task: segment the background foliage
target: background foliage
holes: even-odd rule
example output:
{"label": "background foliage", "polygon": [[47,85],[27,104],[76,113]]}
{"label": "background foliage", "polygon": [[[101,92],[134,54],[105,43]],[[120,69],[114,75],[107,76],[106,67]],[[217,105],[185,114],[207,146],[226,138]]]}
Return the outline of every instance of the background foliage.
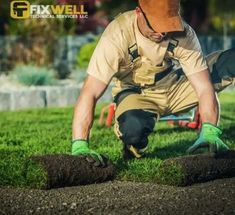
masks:
{"label": "background foliage", "polygon": [[[15,34],[24,36],[47,35],[48,39],[64,34],[72,34],[76,33],[81,34],[82,32],[91,31],[95,32],[97,26],[105,27],[108,23],[103,20],[107,19],[110,20],[121,12],[133,9],[137,6],[137,0],[127,0],[129,1],[122,0],[118,1],[106,0],[83,0],[79,1],[79,4],[84,4],[89,13],[89,20],[62,19],[20,20],[22,21],[11,19],[9,15],[9,6],[10,0],[8,0],[5,4],[1,4],[0,8],[2,12],[0,16],[0,25],[5,29],[5,33],[10,35]],[[218,0],[181,0],[182,12],[184,18],[195,28],[200,31],[206,31],[207,33],[214,32],[212,31],[221,33],[221,25],[219,26],[218,22],[213,21],[215,18],[222,23],[225,16],[229,16],[231,23],[234,22],[235,8],[235,1],[227,0],[222,1]],[[54,0],[31,0],[30,4],[55,4]],[[78,4],[78,1],[72,0],[57,0],[56,4]],[[235,25],[231,24],[230,34],[235,32]],[[96,26],[88,27],[95,23]],[[88,26],[82,29],[82,26]],[[89,21],[90,18],[92,22]]]}
{"label": "background foliage", "polygon": [[19,65],[14,69],[14,73],[18,82],[28,86],[34,85],[39,86],[46,85],[50,85],[54,83],[55,83],[54,74],[54,72],[45,67],[39,67],[32,65],[23,65],[19,66]]}
{"label": "background foliage", "polygon": [[[122,0],[118,1],[110,0],[55,0],[30,0],[30,4],[85,4],[85,8],[89,11],[89,19],[35,19],[15,20],[10,17],[10,0],[5,0],[4,4],[0,4],[0,34],[8,37],[13,41],[12,36],[16,38],[15,43],[4,44],[4,39],[0,46],[4,47],[0,51],[0,69],[9,72],[18,64],[34,64],[38,66],[44,66],[53,65],[59,79],[68,78],[72,71],[68,64],[67,60],[68,56],[67,43],[64,44],[64,50],[58,50],[57,43],[64,36],[83,35],[89,32],[99,35],[113,18],[121,12],[133,9],[137,6],[137,0]],[[235,33],[235,1],[229,0],[181,0],[181,11],[184,18],[199,34],[216,36],[223,35],[225,44],[227,35],[233,36]],[[78,65],[83,68],[87,66],[93,48],[96,42],[84,46],[79,52],[77,59],[72,62],[77,62]],[[54,65],[56,54],[61,51],[61,64]]]}
{"label": "background foliage", "polygon": [[88,43],[81,47],[80,51],[77,56],[77,63],[78,67],[83,68],[87,68],[88,65],[91,57],[93,53],[98,42],[98,38],[92,42]]}

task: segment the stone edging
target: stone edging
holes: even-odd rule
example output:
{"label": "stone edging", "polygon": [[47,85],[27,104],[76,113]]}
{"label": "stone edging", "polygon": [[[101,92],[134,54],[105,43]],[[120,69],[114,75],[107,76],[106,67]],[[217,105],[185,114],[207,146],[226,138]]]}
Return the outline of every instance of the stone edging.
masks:
{"label": "stone edging", "polygon": [[[0,92],[0,111],[12,111],[17,110],[37,108],[54,107],[63,107],[74,106],[80,93],[81,87],[75,86],[48,86],[44,87],[38,87],[23,89],[16,91],[4,92]],[[107,90],[105,94],[101,98],[98,102],[110,102],[112,99],[110,90]]]}

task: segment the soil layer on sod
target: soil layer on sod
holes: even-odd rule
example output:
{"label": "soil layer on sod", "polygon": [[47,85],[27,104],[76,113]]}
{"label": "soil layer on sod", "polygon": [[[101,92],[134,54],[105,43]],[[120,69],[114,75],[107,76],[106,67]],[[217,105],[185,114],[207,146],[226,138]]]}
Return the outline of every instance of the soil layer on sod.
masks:
{"label": "soil layer on sod", "polygon": [[49,215],[54,214],[175,214],[223,214],[228,215],[235,214],[235,178],[229,178],[225,179],[220,179],[208,182],[185,187],[177,187],[147,183],[122,182],[116,181],[97,184],[48,190],[24,189],[0,188],[0,214],[14,215],[37,214]]}
{"label": "soil layer on sod", "polygon": [[193,183],[204,182],[215,179],[223,178],[228,177],[235,177],[235,151],[233,150],[223,152],[193,155],[167,159],[163,161],[159,168],[159,173],[161,177],[159,182],[165,184],[179,186],[187,186],[193,184]]}
{"label": "soil layer on sod", "polygon": [[[75,156],[63,154],[53,154],[55,155],[34,156],[28,159],[28,164],[26,170],[28,181],[30,181],[30,177],[35,174],[35,169],[38,169],[37,174],[42,180],[38,181],[33,179],[30,187],[36,188],[47,189],[69,186],[83,185],[87,184],[103,182],[114,178],[115,170],[114,166],[108,158],[104,157],[103,158],[105,166],[103,167],[94,165],[95,160],[90,157],[86,156]],[[87,161],[90,160],[90,162]],[[44,175],[44,177],[41,176]]]}

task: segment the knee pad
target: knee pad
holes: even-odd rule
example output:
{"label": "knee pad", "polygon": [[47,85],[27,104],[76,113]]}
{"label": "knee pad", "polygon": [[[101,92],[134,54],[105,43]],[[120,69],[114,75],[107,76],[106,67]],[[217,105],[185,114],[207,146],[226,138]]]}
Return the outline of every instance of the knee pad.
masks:
{"label": "knee pad", "polygon": [[119,129],[121,133],[122,134],[120,138],[124,143],[126,145],[132,145],[137,148],[141,149],[146,147],[148,143],[148,136],[153,130],[155,124],[155,120],[156,114],[152,113],[142,110],[129,110],[120,115],[118,118]]}

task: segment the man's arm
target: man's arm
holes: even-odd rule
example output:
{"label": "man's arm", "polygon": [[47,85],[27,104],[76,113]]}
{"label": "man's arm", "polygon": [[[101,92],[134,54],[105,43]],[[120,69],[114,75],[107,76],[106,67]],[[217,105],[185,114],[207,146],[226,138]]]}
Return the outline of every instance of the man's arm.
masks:
{"label": "man's arm", "polygon": [[78,156],[83,155],[91,156],[98,166],[100,162],[104,167],[104,161],[103,156],[89,148],[89,135],[93,122],[94,115],[94,111],[96,103],[99,98],[104,92],[113,76],[119,71],[119,65],[123,58],[124,60],[124,53],[122,50],[122,32],[118,23],[114,19],[108,26],[105,30],[100,39],[93,53],[88,66],[87,71],[88,76],[85,82],[80,95],[77,102],[75,106],[74,113],[72,129],[72,155]]}
{"label": "man's arm", "polygon": [[92,126],[94,113],[95,106],[97,101],[102,95],[107,87],[107,84],[89,75],[88,76],[85,81],[80,95],[74,109],[73,124],[73,130],[72,128],[73,133],[72,136],[73,140],[81,139],[86,140],[90,139],[89,138],[89,133]]}
{"label": "man's arm", "polygon": [[72,127],[73,132],[72,137],[73,135],[72,148],[72,155],[78,156],[83,155],[87,155],[87,161],[92,163],[96,166],[105,166],[105,163],[101,155],[95,151],[90,149],[89,144],[89,136],[90,130],[92,126],[95,106],[97,101],[104,92],[107,86],[107,84],[89,75],[84,83],[81,93],[75,106],[74,112],[73,123],[73,129]]}
{"label": "man's arm", "polygon": [[198,97],[199,103],[199,110],[201,117],[203,123],[206,122],[216,125],[217,125],[218,120],[219,116],[219,107],[214,88],[211,82],[209,72],[208,70],[203,70],[203,71],[193,74],[187,77],[195,90]]}
{"label": "man's arm", "polygon": [[195,90],[197,94],[199,101],[199,110],[202,121],[202,126],[199,137],[196,141],[187,151],[188,153],[192,153],[196,151],[201,148],[206,147],[208,148],[210,152],[214,152],[225,151],[229,149],[227,145],[223,143],[223,142],[220,138],[222,131],[219,127],[216,126],[218,122],[219,108],[214,89],[210,80],[209,72],[207,69],[189,76],[188,78]]}

